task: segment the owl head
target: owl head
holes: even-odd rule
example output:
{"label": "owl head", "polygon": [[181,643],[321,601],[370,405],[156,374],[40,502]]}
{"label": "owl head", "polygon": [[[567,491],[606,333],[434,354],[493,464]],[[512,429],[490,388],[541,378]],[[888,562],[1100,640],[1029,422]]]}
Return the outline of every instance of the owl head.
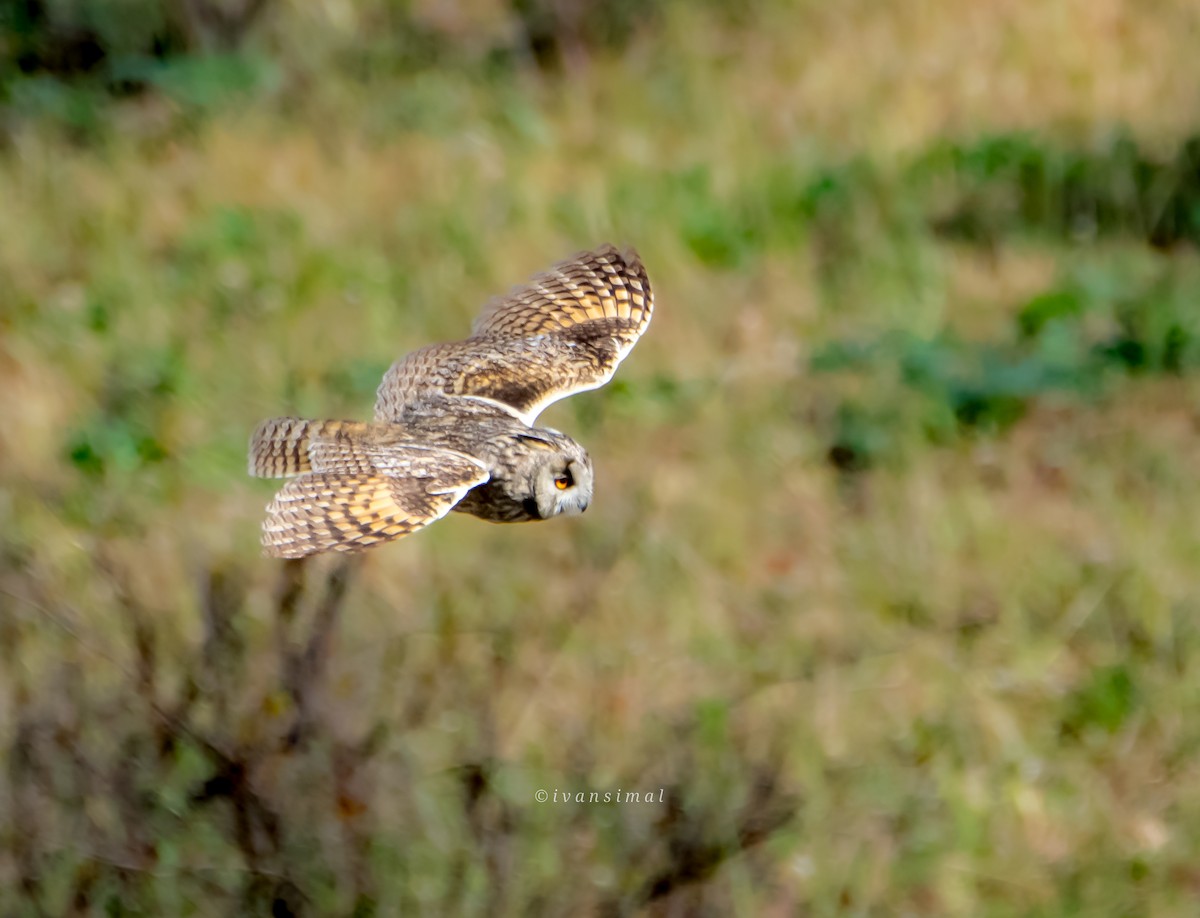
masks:
{"label": "owl head", "polygon": [[560,515],[574,515],[584,513],[592,499],[593,487],[593,470],[590,458],[582,446],[567,436],[551,429],[534,429],[517,435],[524,453],[517,476],[523,492],[522,503],[527,514],[534,519],[546,519]]}

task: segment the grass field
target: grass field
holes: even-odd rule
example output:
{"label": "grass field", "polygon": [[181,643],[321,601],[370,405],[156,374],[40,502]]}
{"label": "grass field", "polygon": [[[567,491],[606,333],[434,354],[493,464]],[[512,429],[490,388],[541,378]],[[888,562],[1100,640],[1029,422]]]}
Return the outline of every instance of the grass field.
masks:
{"label": "grass field", "polygon": [[[452,51],[402,59],[380,3],[278,5],[244,52],[156,70],[149,89],[122,97],[41,76],[10,79],[0,114],[0,727],[0,913],[9,914],[1193,915],[1200,896],[1200,175],[1200,11],[1191,2],[761,3],[748,12],[665,0],[620,43],[572,46],[560,72],[486,51],[512,30],[503,5],[480,0],[454,7],[415,2],[410,16]],[[609,387],[553,406],[543,420],[585,443],[596,465],[597,497],[584,518],[502,528],[455,515],[415,537],[359,557],[283,563],[259,556],[258,525],[274,485],[245,476],[245,441],[262,417],[368,417],[380,373],[403,351],[464,334],[481,303],[559,258],[604,241],[637,245],[656,288],[655,323]],[[619,788],[654,801],[602,803]]]}

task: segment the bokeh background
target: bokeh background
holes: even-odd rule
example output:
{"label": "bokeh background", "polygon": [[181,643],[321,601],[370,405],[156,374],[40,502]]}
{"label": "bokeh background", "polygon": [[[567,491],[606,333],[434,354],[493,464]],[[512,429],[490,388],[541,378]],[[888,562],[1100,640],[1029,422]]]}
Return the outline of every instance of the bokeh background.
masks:
{"label": "bokeh background", "polygon": [[[4,914],[209,915],[1194,915],[1200,890],[1200,7],[1189,0],[759,0],[12,0],[0,6],[0,903]],[[464,335],[481,302],[574,251],[605,241],[637,245],[657,291],[657,318],[612,385],[555,406],[543,418],[591,448],[599,490],[585,518],[503,528],[454,515],[416,537],[361,556],[290,565],[260,557],[257,528],[275,484],[246,478],[244,445],[256,421],[272,415],[367,418],[381,371],[407,349]],[[539,804],[538,792],[650,792],[655,804]]]}

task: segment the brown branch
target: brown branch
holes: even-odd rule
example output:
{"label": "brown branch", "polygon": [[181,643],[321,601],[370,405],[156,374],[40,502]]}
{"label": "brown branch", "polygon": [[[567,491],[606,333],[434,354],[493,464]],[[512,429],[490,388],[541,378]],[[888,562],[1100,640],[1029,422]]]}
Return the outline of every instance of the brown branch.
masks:
{"label": "brown branch", "polygon": [[175,0],[181,19],[190,35],[193,45],[214,50],[229,51],[239,46],[245,39],[249,31],[267,8],[269,0],[242,0],[236,3],[220,3],[213,0]]}
{"label": "brown branch", "polygon": [[[314,615],[311,631],[302,651],[296,653],[285,635],[282,642],[284,683],[296,706],[296,717],[286,739],[287,748],[293,748],[306,742],[310,737],[317,723],[317,703],[324,681],[336,626],[351,583],[362,562],[362,556],[350,554],[338,562],[327,578],[325,594]],[[286,587],[281,600],[280,621],[290,621],[295,612],[294,605],[286,609],[282,604],[285,599],[292,603],[299,602]],[[297,575],[285,571],[285,581]]]}
{"label": "brown branch", "polygon": [[678,791],[673,788],[662,823],[669,833],[668,847],[672,861],[645,882],[635,898],[636,905],[645,905],[672,895],[682,888],[708,879],[728,860],[760,844],[795,818],[798,808],[795,799],[779,791],[775,771],[763,770],[753,786],[750,797],[739,816],[737,828],[732,837],[718,838],[696,837],[694,822],[686,817]]}

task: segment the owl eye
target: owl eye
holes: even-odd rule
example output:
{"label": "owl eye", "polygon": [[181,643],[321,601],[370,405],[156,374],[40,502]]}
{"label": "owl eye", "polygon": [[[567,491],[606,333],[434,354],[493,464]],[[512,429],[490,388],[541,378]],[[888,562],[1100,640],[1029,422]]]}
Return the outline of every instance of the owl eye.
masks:
{"label": "owl eye", "polygon": [[569,470],[565,470],[561,475],[555,477],[554,481],[555,487],[559,490],[565,490],[574,484],[574,480]]}

